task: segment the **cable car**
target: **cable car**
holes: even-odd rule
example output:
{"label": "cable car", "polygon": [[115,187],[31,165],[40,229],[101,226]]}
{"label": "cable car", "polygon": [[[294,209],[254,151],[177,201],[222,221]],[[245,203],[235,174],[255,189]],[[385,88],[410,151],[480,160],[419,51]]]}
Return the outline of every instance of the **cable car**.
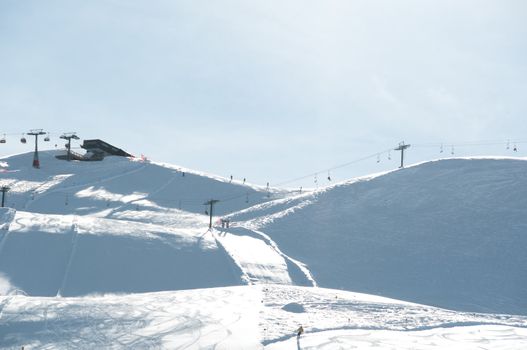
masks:
{"label": "cable car", "polygon": [[3,138],[0,139],[0,143],[6,143],[5,134],[4,134]]}
{"label": "cable car", "polygon": [[20,140],[21,143],[25,144],[27,141],[25,137],[22,137]]}
{"label": "cable car", "polygon": [[46,136],[44,139],[45,142],[49,142],[50,140],[49,134],[47,135]]}

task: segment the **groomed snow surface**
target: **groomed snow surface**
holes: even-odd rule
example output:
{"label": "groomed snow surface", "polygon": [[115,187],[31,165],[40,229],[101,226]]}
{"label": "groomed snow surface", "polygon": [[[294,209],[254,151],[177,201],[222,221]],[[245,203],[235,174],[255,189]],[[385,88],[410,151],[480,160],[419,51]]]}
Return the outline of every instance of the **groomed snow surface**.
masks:
{"label": "groomed snow surface", "polygon": [[[316,191],[298,192],[251,185],[174,166],[111,156],[101,162],[67,162],[54,159],[55,152],[41,152],[41,169],[31,168],[31,153],[1,159],[0,184],[10,186],[6,201],[8,208],[0,208],[0,348],[27,349],[116,348],[217,349],[420,349],[443,348],[466,349],[527,349],[527,199],[527,161],[519,158],[454,159],[423,163],[400,170],[340,183]],[[209,230],[203,203],[212,198],[220,199],[213,212],[215,229]],[[231,220],[229,229],[219,226],[220,215]],[[295,331],[301,324],[306,331],[297,339]]]}

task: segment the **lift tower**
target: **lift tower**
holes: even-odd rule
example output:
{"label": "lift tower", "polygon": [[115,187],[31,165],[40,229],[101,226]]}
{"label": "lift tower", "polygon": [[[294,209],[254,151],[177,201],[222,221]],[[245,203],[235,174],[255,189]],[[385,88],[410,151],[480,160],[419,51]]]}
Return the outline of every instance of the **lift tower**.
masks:
{"label": "lift tower", "polygon": [[401,164],[399,168],[403,168],[404,166],[404,150],[410,147],[412,145],[408,144],[404,144],[404,141],[402,141],[397,148],[393,149],[396,151],[401,151]]}
{"label": "lift tower", "polygon": [[209,225],[209,229],[212,228],[212,224],[213,210],[213,205],[220,201],[219,200],[213,199],[210,200],[204,203],[204,205],[208,205],[210,206],[209,213],[210,218]]}
{"label": "lift tower", "polygon": [[5,200],[5,196],[6,192],[10,190],[11,189],[7,186],[3,186],[1,187],[0,188],[1,193],[2,191],[2,196],[1,207],[4,207]]}
{"label": "lift tower", "polygon": [[79,138],[76,134],[75,132],[68,132],[70,133],[65,133],[59,137],[61,138],[59,139],[64,139],[68,141],[67,146],[67,161],[70,161],[71,159],[71,139],[78,140]]}
{"label": "lift tower", "polygon": [[47,134],[41,129],[33,129],[28,132],[27,135],[30,135],[35,136],[35,147],[33,163],[33,167],[36,168],[40,168],[40,165],[38,155],[38,136]]}

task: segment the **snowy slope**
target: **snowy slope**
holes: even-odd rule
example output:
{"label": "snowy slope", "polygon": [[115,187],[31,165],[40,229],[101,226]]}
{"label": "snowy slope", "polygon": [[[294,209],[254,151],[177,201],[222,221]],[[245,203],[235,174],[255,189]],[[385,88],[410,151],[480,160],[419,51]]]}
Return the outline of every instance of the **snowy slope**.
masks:
{"label": "snowy slope", "polygon": [[139,211],[162,212],[168,209],[178,209],[194,213],[204,213],[205,207],[203,203],[211,198],[223,200],[215,209],[215,214],[220,215],[242,209],[255,204],[267,201],[272,197],[281,196],[287,192],[245,184],[206,174],[171,165],[147,162],[120,157],[109,157],[99,162],[68,162],[56,159],[56,151],[40,152],[41,169],[32,168],[32,153],[17,155],[1,159],[3,163],[7,163],[9,172],[0,172],[0,181],[12,188],[8,195],[7,206],[21,210],[41,213],[90,215],[95,214],[111,218],[117,216],[126,211]]}
{"label": "snowy slope", "polygon": [[[249,240],[245,237],[233,240],[208,230],[209,217],[203,213],[205,200],[212,198],[223,199],[215,208],[215,222],[222,212],[236,210],[279,196],[287,195],[286,191],[259,188],[172,166],[148,163],[120,157],[110,157],[101,162],[68,162],[55,159],[54,152],[41,152],[41,169],[31,168],[31,153],[4,158],[3,165],[10,171],[0,173],[0,181],[10,186],[7,204],[20,210],[5,209],[0,212],[0,272],[11,290],[18,289],[31,296],[67,296],[114,292],[130,293],[226,286],[258,282],[293,283],[289,277],[286,265],[274,251],[259,241],[253,240],[252,247],[263,248],[258,260],[250,264],[265,272],[251,278],[240,268],[241,264],[224,246],[248,246]],[[218,244],[218,240],[227,241],[225,245]]]}
{"label": "snowy slope", "polygon": [[[68,162],[56,160],[53,152],[41,152],[42,169],[31,168],[31,153],[2,159],[1,183],[11,186],[6,208],[0,209],[0,296],[0,332],[0,348],[166,348],[193,349],[386,348],[409,349],[456,347],[461,348],[523,349],[527,344],[527,317],[527,304],[527,270],[526,161],[521,159],[456,159],[424,163],[409,168],[349,181],[313,192],[298,193],[253,186],[173,166],[112,157],[102,162]],[[214,220],[216,227],[210,231],[203,201],[220,198]],[[452,311],[375,296],[315,287],[318,286],[356,291],[458,310]],[[216,221],[220,215],[232,219],[230,228],[221,228]],[[297,341],[293,331],[302,323],[307,332]]]}
{"label": "snowy slope", "polygon": [[9,230],[0,231],[0,271],[9,278],[11,284],[29,295],[39,296],[72,295],[85,295],[91,293],[121,292],[125,293],[224,286],[243,284],[238,268],[216,243],[211,233],[203,229],[185,229],[127,221],[69,215],[51,215],[17,212]]}
{"label": "snowy slope", "polygon": [[289,256],[305,263],[320,286],[357,291],[458,310],[518,314],[527,314],[527,202],[527,162],[522,159],[453,159],[425,163],[400,170],[339,184],[312,194],[306,194],[256,206],[230,216],[236,224],[254,232],[264,232]]}
{"label": "snowy slope", "polygon": [[[423,349],[455,347],[461,349],[524,349],[527,345],[527,318],[516,316],[460,313],[368,295],[319,288],[291,287],[272,285],[252,286],[141,294],[93,296],[78,298],[47,298],[16,295],[0,298],[0,336],[2,347],[7,349],[34,348],[60,349],[73,348],[104,348],[121,349],[128,348],[205,349],[268,349],[364,348],[381,349]],[[306,333],[298,340],[294,335],[294,331],[302,323]]]}

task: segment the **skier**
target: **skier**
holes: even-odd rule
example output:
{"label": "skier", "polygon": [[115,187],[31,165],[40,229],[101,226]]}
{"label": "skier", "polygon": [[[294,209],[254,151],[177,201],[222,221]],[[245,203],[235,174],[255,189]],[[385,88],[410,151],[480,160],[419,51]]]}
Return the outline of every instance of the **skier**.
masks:
{"label": "skier", "polygon": [[303,327],[301,324],[300,326],[297,330],[297,338],[301,337],[300,336],[304,331]]}

